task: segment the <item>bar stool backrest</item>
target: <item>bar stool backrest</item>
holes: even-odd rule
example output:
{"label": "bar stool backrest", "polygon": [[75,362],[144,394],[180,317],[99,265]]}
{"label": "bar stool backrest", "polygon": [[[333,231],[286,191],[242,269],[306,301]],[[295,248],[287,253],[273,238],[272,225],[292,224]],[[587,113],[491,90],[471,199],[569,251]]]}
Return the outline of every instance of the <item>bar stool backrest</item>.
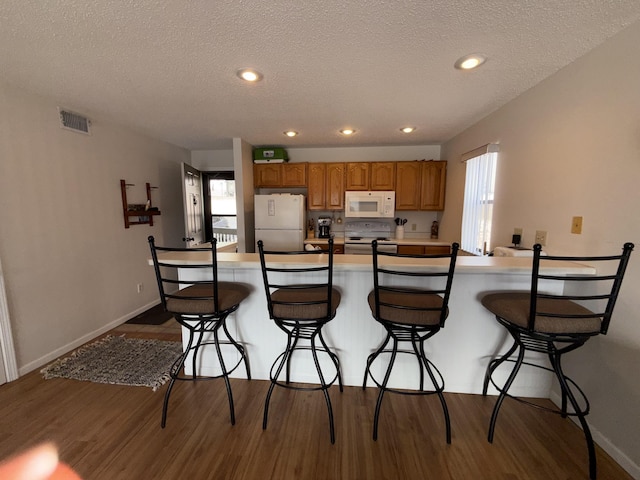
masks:
{"label": "bar stool backrest", "polygon": [[[438,315],[437,326],[443,327],[448,314],[448,306],[459,245],[453,242],[450,254],[404,254],[379,251],[376,239],[372,243],[373,253],[374,289],[375,301],[375,318],[381,321],[393,321],[384,316],[383,311],[398,313],[401,309],[406,316],[426,316]],[[431,302],[412,302],[408,304],[404,301],[393,301],[407,295],[439,295],[443,300],[435,304]],[[419,282],[412,281],[410,286],[403,285],[403,277],[418,278]],[[384,262],[384,258],[393,258],[398,260],[392,265]],[[390,293],[384,297],[391,301],[381,301],[381,292]],[[444,259],[441,265],[434,265],[433,259]]]}
{"label": "bar stool backrest", "polygon": [[[155,273],[163,307],[167,310],[167,301],[173,299],[178,300],[172,305],[178,305],[190,302],[202,305],[212,305],[209,313],[213,316],[219,316],[221,312],[218,291],[218,281],[216,243],[216,238],[213,239],[210,246],[197,248],[185,248],[163,247],[157,246],[153,236],[149,236],[148,239],[154,264]],[[189,269],[195,278],[187,283],[178,281],[178,269]],[[179,289],[190,286],[201,286],[203,288],[191,289],[192,295],[178,294]],[[185,260],[178,255],[174,257],[170,256],[172,252],[189,252],[189,260]],[[175,313],[193,313],[188,311],[177,311],[169,309]]]}
{"label": "bar stool backrest", "polygon": [[[536,244],[533,248],[534,252],[531,285],[531,297],[528,324],[528,331],[536,331],[536,322],[543,318],[568,318],[586,321],[596,318],[600,319],[600,334],[607,334],[612,315],[628,263],[630,255],[634,248],[633,243],[625,243],[621,254],[606,256],[560,256],[542,255],[542,245]],[[545,274],[540,272],[540,266],[547,267],[566,261],[590,264],[597,269],[596,275],[576,275],[554,274],[552,270],[544,269]],[[580,293],[569,293],[555,294],[542,292],[540,284],[540,280],[566,282],[576,282],[572,289]],[[552,307],[568,301],[575,302],[585,307],[582,311],[569,312]]]}
{"label": "bar stool backrest", "polygon": [[[333,318],[335,309],[333,294],[333,239],[329,238],[326,248],[309,250],[293,251],[284,251],[266,250],[262,240],[258,240],[258,248],[270,319],[283,319],[292,320],[301,317],[289,318],[277,313],[285,311],[307,312],[302,315],[305,321],[327,320]],[[304,294],[312,289],[322,290],[322,294],[309,296]],[[279,297],[275,300],[272,294],[277,291]]]}

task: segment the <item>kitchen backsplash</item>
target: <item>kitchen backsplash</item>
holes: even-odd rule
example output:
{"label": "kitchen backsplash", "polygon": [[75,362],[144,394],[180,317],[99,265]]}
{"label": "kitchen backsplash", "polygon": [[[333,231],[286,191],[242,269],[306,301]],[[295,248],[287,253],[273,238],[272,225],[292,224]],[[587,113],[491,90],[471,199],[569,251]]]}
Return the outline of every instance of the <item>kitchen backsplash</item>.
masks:
{"label": "kitchen backsplash", "polygon": [[[407,220],[405,227],[405,238],[430,237],[431,233],[431,227],[434,220],[438,220],[438,212],[420,211],[397,211],[395,216]],[[332,218],[331,232],[336,236],[340,236],[344,235],[344,228],[345,222],[351,220],[344,217],[344,211],[320,211],[314,210],[312,211],[307,211],[307,221],[313,219],[313,223],[316,237],[318,233],[317,223],[318,217],[328,217]],[[374,219],[377,221],[384,221],[389,223],[394,230],[395,224],[394,219]],[[415,224],[415,231],[413,228]]]}

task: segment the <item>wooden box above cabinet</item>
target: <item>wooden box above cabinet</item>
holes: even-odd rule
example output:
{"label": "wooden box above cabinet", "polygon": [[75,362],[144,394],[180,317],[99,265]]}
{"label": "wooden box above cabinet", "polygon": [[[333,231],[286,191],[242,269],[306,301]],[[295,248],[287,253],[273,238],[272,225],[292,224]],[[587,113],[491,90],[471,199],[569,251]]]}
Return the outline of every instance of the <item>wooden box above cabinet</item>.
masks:
{"label": "wooden box above cabinet", "polygon": [[435,211],[444,210],[446,176],[446,161],[431,161],[396,162],[396,210],[431,210]]}
{"label": "wooden box above cabinet", "polygon": [[253,164],[254,176],[254,187],[258,188],[304,187],[307,187],[307,163],[283,163],[275,164],[270,163],[266,164]]}

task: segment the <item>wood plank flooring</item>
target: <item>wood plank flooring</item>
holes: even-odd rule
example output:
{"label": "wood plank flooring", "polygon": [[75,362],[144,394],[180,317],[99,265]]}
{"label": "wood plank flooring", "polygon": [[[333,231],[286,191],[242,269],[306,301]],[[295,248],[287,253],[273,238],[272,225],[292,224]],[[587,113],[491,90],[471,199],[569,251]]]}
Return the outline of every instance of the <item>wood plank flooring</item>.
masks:
{"label": "wood plank flooring", "polygon": [[[387,395],[382,407],[378,442],[372,441],[372,425],[377,389],[347,387],[341,394],[336,386],[331,389],[336,425],[336,444],[330,444],[326,406],[321,392],[295,392],[277,388],[272,398],[268,429],[262,430],[263,403],[269,383],[263,381],[231,380],[236,406],[236,426],[230,426],[227,398],[222,380],[177,384],[172,394],[166,429],[160,429],[161,406],[166,386],[155,392],[148,388],[105,385],[61,379],[43,380],[37,371],[0,387],[0,459],[49,439],[58,444],[62,459],[74,467],[84,479],[360,479],[587,479],[587,455],[582,431],[568,420],[507,400],[501,412],[493,445],[486,442],[487,428],[495,397],[455,394],[446,394],[452,421],[452,445],[446,445],[442,409],[436,397]],[[113,332],[137,337],[176,338],[176,329],[156,327],[122,326]],[[598,479],[620,479],[632,478],[598,447]]]}

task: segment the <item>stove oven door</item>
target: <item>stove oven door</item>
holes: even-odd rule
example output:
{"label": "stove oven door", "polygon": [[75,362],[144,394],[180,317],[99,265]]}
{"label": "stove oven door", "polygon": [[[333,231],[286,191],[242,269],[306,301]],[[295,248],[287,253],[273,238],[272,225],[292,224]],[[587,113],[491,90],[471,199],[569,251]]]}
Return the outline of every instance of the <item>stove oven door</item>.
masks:
{"label": "stove oven door", "polygon": [[[345,242],[345,254],[365,254],[372,255],[372,248],[371,243],[355,243]],[[397,253],[397,244],[378,244],[378,250],[382,252],[393,253]]]}

